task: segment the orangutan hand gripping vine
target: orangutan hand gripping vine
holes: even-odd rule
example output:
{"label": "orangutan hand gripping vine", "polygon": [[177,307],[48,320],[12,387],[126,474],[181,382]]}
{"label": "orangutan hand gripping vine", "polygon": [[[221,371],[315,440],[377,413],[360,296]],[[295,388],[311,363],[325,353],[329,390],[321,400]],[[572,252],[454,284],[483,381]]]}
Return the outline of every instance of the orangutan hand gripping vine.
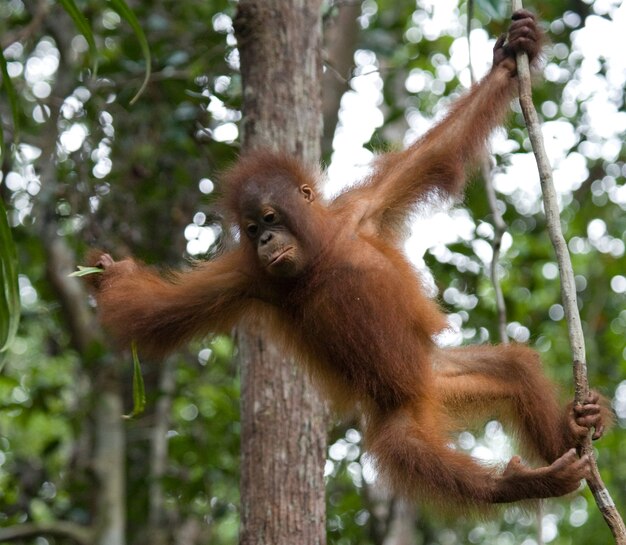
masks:
{"label": "orangutan hand gripping vine", "polygon": [[[488,75],[455,104],[446,118],[406,151],[382,155],[365,181],[326,204],[317,198],[316,176],[297,160],[279,153],[258,150],[245,155],[223,178],[224,206],[241,231],[238,247],[194,269],[164,278],[130,259],[116,262],[105,253],[94,260],[106,270],[97,281],[96,294],[102,322],[123,344],[135,340],[146,355],[161,356],[192,337],[210,332],[228,332],[240,319],[251,316],[267,324],[270,331],[306,365],[340,411],[359,410],[364,416],[366,445],[396,493],[466,507],[561,495],[574,491],[590,469],[587,457],[578,458],[575,449],[590,429],[600,438],[609,415],[594,392],[583,406],[560,408],[551,384],[543,375],[537,353],[521,345],[484,346],[438,349],[431,338],[446,327],[446,319],[435,303],[426,297],[408,261],[399,249],[405,222],[414,206],[433,192],[456,196],[463,190],[466,166],[477,158],[491,130],[500,122],[517,87],[515,54],[523,50],[533,60],[541,49],[539,32],[533,14],[522,10],[513,15],[507,44],[500,38],[494,49],[494,64]],[[495,416],[514,427],[527,453],[549,464],[533,469],[514,457],[503,472],[482,466],[467,455],[449,447],[449,434],[470,416]]]}

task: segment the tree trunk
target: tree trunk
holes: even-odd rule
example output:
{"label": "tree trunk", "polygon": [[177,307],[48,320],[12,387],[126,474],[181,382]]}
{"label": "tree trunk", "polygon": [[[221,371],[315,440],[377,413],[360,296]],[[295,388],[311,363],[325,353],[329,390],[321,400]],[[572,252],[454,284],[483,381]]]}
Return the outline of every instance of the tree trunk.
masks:
{"label": "tree trunk", "polygon": [[166,359],[160,370],[159,385],[159,395],[154,412],[154,423],[151,433],[149,510],[147,536],[145,543],[149,545],[167,545],[169,533],[167,525],[167,516],[165,504],[165,493],[163,487],[163,479],[167,472],[168,456],[168,438],[167,433],[171,422],[172,402],[173,393],[175,389],[175,370],[173,358]]}
{"label": "tree trunk", "polygon": [[382,545],[412,545],[418,542],[416,507],[403,500],[395,500],[392,505],[392,515],[387,534]]}
{"label": "tree trunk", "polygon": [[101,385],[102,389],[98,397],[95,410],[95,443],[94,464],[99,484],[97,513],[99,517],[96,527],[95,545],[124,545],[126,525],[125,484],[125,431],[122,418],[123,410],[122,399],[118,390],[118,380],[112,380]]}
{"label": "tree trunk", "polygon": [[[325,408],[307,376],[266,339],[261,324],[248,324],[239,331],[239,350],[242,372],[242,411],[241,544],[296,545],[323,545],[325,541],[325,500],[323,474],[325,455]],[[290,152],[309,164],[316,165],[320,159],[321,118],[321,0],[242,0],[239,4],[235,27],[239,46],[244,99],[242,128],[244,149],[270,147]]]}

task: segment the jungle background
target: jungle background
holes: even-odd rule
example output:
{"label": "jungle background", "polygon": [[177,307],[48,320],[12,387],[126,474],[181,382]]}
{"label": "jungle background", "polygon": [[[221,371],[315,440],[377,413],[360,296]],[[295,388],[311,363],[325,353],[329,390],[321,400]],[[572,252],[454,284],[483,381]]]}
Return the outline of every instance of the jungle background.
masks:
{"label": "jungle background", "polygon": [[[127,543],[233,544],[237,541],[239,522],[239,377],[231,338],[199,340],[158,366],[143,362],[147,399],[146,412],[128,421],[120,417],[132,411],[132,359],[115,352],[97,324],[79,280],[67,276],[94,246],[172,267],[214,253],[224,234],[213,204],[220,173],[237,157],[242,90],[232,21],[237,3],[218,0],[129,2],[150,48],[152,71],[145,92],[133,101],[147,71],[138,31],[107,2],[76,2],[92,28],[98,57],[97,76],[93,77],[93,53],[60,0],[10,0],[0,3],[0,42],[16,97],[13,101],[3,85],[0,100],[4,142],[0,188],[16,245],[22,315],[17,338],[3,354],[0,376],[0,541],[34,544],[94,543],[92,528],[120,527]],[[626,7],[618,0],[558,0],[527,5],[539,14],[549,38],[534,92],[556,171],[565,229],[573,259],[588,353],[590,382],[613,401],[617,427],[597,444],[598,463],[619,510],[626,509],[626,282],[625,85]],[[325,113],[324,159],[333,187],[358,177],[375,151],[405,145],[423,132],[470,80],[465,58],[467,3],[453,1],[369,1],[327,3],[323,19],[331,33],[343,6],[353,8],[356,24],[341,31],[350,41],[346,71],[328,54],[326,92],[344,94],[340,109]],[[545,503],[540,527],[534,515],[511,506],[491,521],[449,520],[385,496],[375,484],[356,424],[335,422],[330,431],[327,464],[327,543],[341,545],[599,543],[612,541],[588,491]],[[508,227],[500,269],[511,338],[539,349],[547,370],[569,399],[573,392],[570,357],[555,260],[546,230],[534,168],[518,107],[505,130],[499,133],[493,146],[499,205]],[[494,293],[488,273],[494,226],[479,178],[467,189],[466,204],[442,214],[424,211],[406,245],[425,281],[451,317],[452,332],[442,341],[452,343],[498,342]],[[496,421],[460,435],[456,446],[484,459],[508,459],[514,448]],[[490,40],[506,29],[507,5],[476,1],[471,40],[488,52]]]}

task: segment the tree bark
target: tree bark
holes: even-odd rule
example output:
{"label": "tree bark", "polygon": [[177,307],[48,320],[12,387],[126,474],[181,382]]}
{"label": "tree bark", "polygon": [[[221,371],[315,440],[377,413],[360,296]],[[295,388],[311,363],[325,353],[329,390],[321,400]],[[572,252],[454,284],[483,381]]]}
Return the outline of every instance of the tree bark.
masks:
{"label": "tree bark", "polygon": [[[261,324],[245,324],[238,333],[242,376],[241,544],[302,545],[323,545],[325,541],[325,499],[323,473],[325,454],[325,407],[307,376],[267,340]],[[234,25],[240,52],[244,100],[242,129],[244,149],[271,147],[292,153],[312,166],[319,162],[322,127],[321,102],[321,0],[241,0]]]}

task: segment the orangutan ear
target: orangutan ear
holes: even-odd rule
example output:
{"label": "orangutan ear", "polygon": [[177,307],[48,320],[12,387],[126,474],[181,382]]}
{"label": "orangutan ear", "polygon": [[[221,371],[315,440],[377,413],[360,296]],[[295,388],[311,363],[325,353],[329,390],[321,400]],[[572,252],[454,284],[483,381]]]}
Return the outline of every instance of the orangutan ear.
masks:
{"label": "orangutan ear", "polygon": [[299,188],[300,193],[304,196],[305,200],[310,203],[314,201],[316,197],[315,193],[311,187],[307,184],[302,184]]}

